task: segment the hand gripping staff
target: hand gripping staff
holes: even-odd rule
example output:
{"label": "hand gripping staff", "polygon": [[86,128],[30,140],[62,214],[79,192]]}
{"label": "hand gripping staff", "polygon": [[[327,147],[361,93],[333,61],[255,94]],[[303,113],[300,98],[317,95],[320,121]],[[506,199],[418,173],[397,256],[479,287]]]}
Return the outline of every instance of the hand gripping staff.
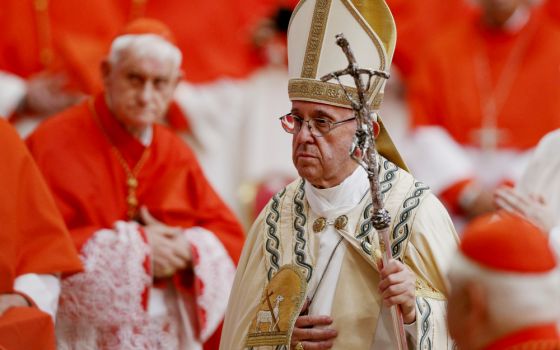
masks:
{"label": "hand gripping staff", "polygon": [[[351,104],[357,121],[357,130],[350,151],[350,157],[366,170],[369,178],[373,207],[372,223],[379,235],[384,265],[387,266],[388,261],[392,258],[391,244],[389,234],[389,228],[391,220],[389,213],[384,207],[380,186],[378,170],[378,156],[375,144],[375,132],[374,127],[377,123],[377,114],[371,111],[366,98],[366,92],[370,89],[373,77],[389,78],[389,73],[382,71],[359,68],[348,41],[343,34],[337,34],[336,39],[337,45],[341,47],[349,62],[347,68],[323,76],[321,80],[325,82],[336,79],[340,85]],[[393,305],[390,310],[399,350],[408,350],[402,312],[398,305]],[[340,76],[349,75],[354,79],[357,91],[355,97],[348,91],[340,81]],[[362,76],[367,77],[367,84],[363,81]],[[376,79],[382,83],[383,79]]]}

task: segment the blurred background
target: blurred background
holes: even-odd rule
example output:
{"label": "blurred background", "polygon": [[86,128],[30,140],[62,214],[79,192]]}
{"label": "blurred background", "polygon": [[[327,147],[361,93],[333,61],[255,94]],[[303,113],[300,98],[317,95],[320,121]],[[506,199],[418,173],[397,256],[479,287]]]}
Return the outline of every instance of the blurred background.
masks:
{"label": "blurred background", "polygon": [[[213,186],[248,227],[273,194],[297,176],[291,161],[291,137],[282,130],[278,118],[290,110],[287,88],[286,34],[291,13],[298,2],[293,0],[106,0],[86,1],[64,0],[0,0],[0,115],[9,119],[25,137],[41,122],[102,89],[99,67],[112,41],[131,20],[142,17],[159,19],[170,27],[183,54],[183,78],[165,122],[191,145]],[[427,183],[444,202],[458,226],[478,215],[493,210],[492,193],[497,186],[513,186],[523,171],[534,147],[545,134],[560,127],[560,0],[387,0],[397,24],[398,40],[389,82],[380,114],[414,176]]]}

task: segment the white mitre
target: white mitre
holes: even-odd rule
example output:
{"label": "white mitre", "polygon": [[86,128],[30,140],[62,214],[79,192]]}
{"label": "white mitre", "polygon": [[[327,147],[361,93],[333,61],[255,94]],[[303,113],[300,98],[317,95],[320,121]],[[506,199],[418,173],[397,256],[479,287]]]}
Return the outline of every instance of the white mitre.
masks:
{"label": "white mitre", "polygon": [[[388,73],[396,42],[396,29],[394,20],[386,3],[382,0],[301,0],[295,9],[291,17],[288,33],[289,96],[291,101],[308,101],[342,107],[351,108],[351,104],[343,90],[337,81],[322,82],[321,77],[348,67],[348,61],[343,51],[336,43],[335,35],[342,33],[348,41],[359,68],[379,71]],[[407,169],[380,119],[378,119],[381,129],[376,141],[378,151],[387,158],[406,170]],[[381,105],[386,79],[375,75],[365,96],[372,110],[377,111]],[[355,96],[356,88],[353,78],[349,76],[342,76],[340,81],[351,95]]]}

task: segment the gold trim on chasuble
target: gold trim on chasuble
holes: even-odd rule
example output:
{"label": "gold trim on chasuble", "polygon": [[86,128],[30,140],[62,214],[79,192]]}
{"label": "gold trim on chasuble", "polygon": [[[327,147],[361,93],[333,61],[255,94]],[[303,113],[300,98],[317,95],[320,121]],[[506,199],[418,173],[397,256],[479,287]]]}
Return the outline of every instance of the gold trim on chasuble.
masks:
{"label": "gold trim on chasuble", "polygon": [[[269,283],[263,291],[263,299],[257,312],[265,310],[273,311],[278,293],[269,296],[270,304],[267,309],[268,302],[264,298],[270,293],[272,282],[287,265],[301,276],[305,284],[310,280],[314,263],[309,251],[310,238],[308,233],[315,229],[323,229],[327,224],[326,220],[322,225],[320,217],[312,221],[305,198],[304,179],[296,181],[275,195],[266,209],[264,237],[265,243],[264,251]],[[384,198],[391,196],[391,190],[402,181],[410,181],[408,185],[404,182],[402,186],[409,186],[409,190],[403,196],[392,214],[391,239],[391,247],[396,259],[403,260],[411,237],[415,211],[419,208],[423,198],[430,192],[429,187],[412,179],[409,175],[387,159],[380,158],[379,170],[380,174],[380,186]],[[338,228],[355,249],[375,268],[375,262],[382,258],[378,239],[374,236],[375,230],[372,224],[372,200],[366,195],[356,225],[353,230],[346,231],[350,220],[346,216],[339,218]],[[255,316],[248,335],[247,346],[282,345],[281,341],[289,341],[282,332],[283,328],[273,330],[269,325],[268,333],[261,323],[257,328],[257,320]],[[416,290],[417,302],[423,302],[425,297],[438,300],[445,300],[445,296],[417,275]],[[280,242],[292,242],[283,248],[289,250],[292,257],[284,266],[282,260],[287,259]],[[293,239],[282,240],[281,223],[287,230],[284,235],[289,234]],[[282,294],[282,298],[277,299],[280,311],[286,295]],[[422,320],[428,322],[429,310],[422,310],[427,311]]]}
{"label": "gold trim on chasuble", "polygon": [[299,266],[290,264],[282,266],[266,286],[263,291],[263,294],[255,315],[251,323],[247,336],[245,346],[249,348],[261,346],[285,346],[289,348],[293,329],[298,316],[305,300],[307,284],[306,279]]}

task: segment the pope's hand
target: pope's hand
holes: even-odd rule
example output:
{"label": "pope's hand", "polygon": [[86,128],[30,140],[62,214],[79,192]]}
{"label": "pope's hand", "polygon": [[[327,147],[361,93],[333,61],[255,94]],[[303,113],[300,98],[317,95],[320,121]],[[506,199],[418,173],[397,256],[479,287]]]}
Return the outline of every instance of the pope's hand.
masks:
{"label": "pope's hand", "polygon": [[313,350],[332,349],[334,340],[338,334],[337,331],[326,326],[331,325],[333,321],[331,317],[327,316],[316,316],[304,315],[297,318],[293,331],[291,341],[291,349],[294,350],[299,342],[305,350]]}
{"label": "pope's hand", "polygon": [[22,295],[14,293],[15,294],[0,294],[0,316],[1,316],[9,309],[13,307],[28,307],[30,306],[28,302]]}
{"label": "pope's hand", "polygon": [[142,219],[145,224],[144,228],[152,251],[152,258],[155,278],[164,278],[169,277],[177,271],[188,268],[191,264],[192,260],[191,247],[183,233],[181,228],[171,227],[164,224],[153,217],[145,207],[142,207],[140,211]]}
{"label": "pope's hand", "polygon": [[415,296],[416,280],[415,274],[404,264],[397,260],[391,259],[386,266],[382,266],[380,273],[381,280],[379,284],[379,290],[382,296],[385,306],[389,307],[396,305],[400,306],[403,316],[403,320],[405,324],[413,323],[416,319],[416,300]]}
{"label": "pope's hand", "polygon": [[511,188],[505,187],[501,187],[495,191],[495,202],[497,206],[511,213],[519,215],[527,219],[547,233],[554,227],[555,221],[554,214],[551,209],[542,196],[530,195],[525,195]]}

